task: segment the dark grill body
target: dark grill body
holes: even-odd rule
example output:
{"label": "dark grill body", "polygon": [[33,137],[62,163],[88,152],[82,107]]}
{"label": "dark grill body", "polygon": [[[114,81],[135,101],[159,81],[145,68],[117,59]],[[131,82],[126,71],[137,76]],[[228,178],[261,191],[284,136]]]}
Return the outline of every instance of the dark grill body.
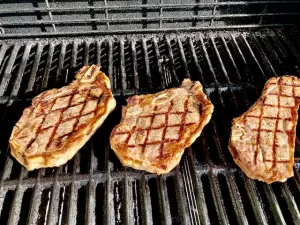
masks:
{"label": "dark grill body", "polygon": [[[190,1],[179,2],[175,0],[137,1],[71,1],[51,2],[45,1],[9,2],[0,4],[0,133],[0,224],[159,224],[300,224],[300,145],[297,138],[295,153],[295,176],[284,183],[266,184],[248,179],[234,163],[227,147],[232,119],[248,109],[259,96],[266,80],[271,77],[289,74],[300,77],[300,41],[299,37],[300,1]],[[75,72],[85,64],[100,64],[112,83],[112,89],[117,101],[117,107],[92,138],[74,158],[65,165],[58,168],[44,169],[28,172],[17,163],[9,154],[8,140],[13,126],[20,117],[24,108],[30,105],[33,97],[47,89],[61,87],[74,79]],[[211,121],[193,145],[187,149],[179,166],[170,173],[160,176],[123,167],[111,149],[109,143],[110,131],[121,119],[121,106],[125,104],[125,99],[134,94],[151,93],[179,85],[184,78],[201,81],[206,93],[216,107]]]}

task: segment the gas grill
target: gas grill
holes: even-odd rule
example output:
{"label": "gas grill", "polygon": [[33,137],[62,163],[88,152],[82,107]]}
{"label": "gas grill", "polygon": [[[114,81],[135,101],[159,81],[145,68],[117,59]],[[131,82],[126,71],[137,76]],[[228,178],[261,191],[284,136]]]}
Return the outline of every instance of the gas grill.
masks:
{"label": "gas grill", "polygon": [[[287,74],[300,76],[300,41],[299,37],[300,1],[243,1],[193,0],[93,1],[50,1],[40,1],[6,1],[0,3],[0,182],[0,224],[129,224],[289,224],[300,224],[300,141],[296,140],[294,176],[285,182],[270,185],[247,178],[235,164],[227,147],[232,119],[247,110],[259,97],[265,82],[268,78]],[[33,97],[45,90],[61,87],[70,83],[78,69],[87,64],[99,64],[111,80],[113,93],[117,101],[117,107],[87,144],[67,164],[57,168],[48,168],[28,172],[10,156],[8,142],[11,131],[25,107],[29,106]],[[111,130],[121,119],[121,106],[126,104],[126,98],[134,94],[154,93],[166,88],[178,86],[185,77],[201,81],[207,95],[216,107],[211,121],[193,145],[187,148],[179,166],[168,174],[160,176],[124,167],[110,148],[109,137]],[[298,127],[296,137],[300,135]]]}

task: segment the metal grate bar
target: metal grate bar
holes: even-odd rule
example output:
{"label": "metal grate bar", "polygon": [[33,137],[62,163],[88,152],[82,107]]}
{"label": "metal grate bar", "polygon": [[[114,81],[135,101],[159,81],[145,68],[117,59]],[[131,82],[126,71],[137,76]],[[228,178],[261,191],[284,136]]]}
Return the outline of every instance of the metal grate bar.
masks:
{"label": "metal grate bar", "polygon": [[36,224],[37,219],[38,215],[36,212],[38,211],[38,206],[40,205],[41,201],[41,195],[39,194],[40,190],[40,179],[42,172],[45,169],[40,169],[42,170],[39,170],[37,175],[36,180],[34,187],[34,190],[32,195],[30,207],[28,215],[27,225]]}
{"label": "metal grate bar", "polygon": [[149,61],[147,47],[146,39],[143,39],[142,42],[144,57],[144,62],[146,71],[147,81],[148,82],[147,85],[148,85],[150,89],[151,88],[153,87],[152,82],[152,80],[150,72]]}
{"label": "metal grate bar", "polygon": [[89,51],[90,43],[88,41],[84,41],[83,45],[84,51],[83,65],[88,65],[89,63]]}
{"label": "metal grate bar", "polygon": [[0,55],[0,64],[2,65],[3,60],[5,56],[5,52],[6,53],[8,49],[8,45],[4,43],[1,44]]}
{"label": "metal grate bar", "polygon": [[57,69],[55,80],[57,83],[59,80],[59,76],[61,73],[64,66],[65,57],[66,53],[66,43],[64,42],[62,42],[60,50],[59,61],[59,63]]}
{"label": "metal grate bar", "polygon": [[[199,211],[196,201],[193,188],[191,174],[189,168],[188,162],[186,157],[185,156],[183,163],[182,172],[183,170],[183,181],[184,187],[186,191],[187,207],[187,208],[189,211],[190,218],[192,222],[187,223],[187,222],[183,224],[200,224]],[[189,147],[188,151],[190,152],[191,150]]]}
{"label": "metal grate bar", "polygon": [[197,69],[197,71],[199,74],[200,81],[203,86],[206,86],[206,83],[203,77],[203,72],[201,68],[198,60],[197,57],[194,46],[192,38],[189,37],[188,40],[190,49],[193,59],[194,62]]}
{"label": "metal grate bar", "polygon": [[[11,210],[10,208],[10,213],[8,221],[8,224],[16,224],[18,219],[18,214],[19,216],[21,204],[18,203],[21,201],[22,195],[24,193],[21,189],[20,185],[18,185],[15,191],[14,196],[12,203]],[[22,168],[20,174],[19,178],[19,182],[23,177],[25,173],[26,173],[24,168]]]}
{"label": "metal grate bar", "polygon": [[38,68],[40,62],[41,56],[43,49],[44,46],[40,43],[37,44],[37,49],[34,60],[30,76],[26,91],[26,92],[30,92],[33,91],[34,86],[36,78],[36,76]]}
{"label": "metal grate bar", "polygon": [[282,192],[284,197],[285,198],[288,205],[289,210],[293,218],[295,224],[300,224],[300,215],[299,210],[296,203],[294,198],[289,189],[288,188],[286,183],[285,183],[281,185]]}
{"label": "metal grate bar", "polygon": [[142,175],[141,182],[141,188],[142,198],[141,196],[142,202],[142,214],[144,221],[142,222],[146,225],[154,224],[153,223],[153,219],[151,215],[152,210],[150,202],[151,202],[151,199],[149,189],[150,189],[146,178],[145,175]]}
{"label": "metal grate bar", "polygon": [[158,72],[160,76],[160,84],[162,89],[165,89],[166,87],[166,83],[165,81],[166,77],[164,73],[163,72],[162,64],[164,60],[165,59],[161,57],[159,51],[157,40],[156,38],[152,38],[153,46],[154,44],[154,49],[157,61]]}
{"label": "metal grate bar", "polygon": [[218,218],[220,223],[225,224],[229,224],[229,222],[225,209],[224,203],[222,198],[220,194],[221,192],[219,184],[213,171],[212,170],[209,174],[209,180],[211,184],[212,188],[213,197],[217,212],[219,217]]}
{"label": "metal grate bar", "polygon": [[176,85],[180,84],[179,78],[178,77],[176,73],[174,59],[173,53],[171,45],[170,40],[167,36],[165,40],[167,44],[167,46],[169,58],[168,60],[170,61],[171,69],[171,73]]}
{"label": "metal grate bar", "polygon": [[120,41],[120,67],[122,80],[121,85],[122,83],[121,90],[122,91],[127,89],[126,77],[125,68],[125,58],[124,45],[124,41],[122,38]]}
{"label": "metal grate bar", "polygon": [[114,83],[115,85],[115,79],[116,79],[113,75],[113,44],[112,40],[108,40],[108,48],[109,46],[108,51],[108,75],[111,82],[111,88],[113,91],[115,87]]}
{"label": "metal grate bar", "polygon": [[177,42],[180,52],[181,57],[183,64],[183,66],[185,70],[185,75],[187,78],[191,78],[191,76],[189,72],[186,59],[182,43],[179,37],[177,37]]}
{"label": "metal grate bar", "polygon": [[15,45],[13,48],[12,52],[9,59],[6,67],[4,71],[0,85],[0,96],[3,96],[8,87],[9,81],[10,80],[12,75],[11,72],[13,68],[13,66],[20,48],[20,45]]}
{"label": "metal grate bar", "polygon": [[267,77],[266,77],[264,72],[255,55],[246,38],[243,34],[242,37],[244,41],[244,42],[246,45],[250,53],[250,54],[256,63],[260,71],[262,76],[263,76],[266,81],[267,79]]}
{"label": "metal grate bar", "polygon": [[16,79],[14,83],[14,85],[12,91],[10,95],[12,96],[16,96],[17,95],[21,85],[21,83],[23,76],[24,71],[26,66],[31,48],[32,47],[31,44],[27,44],[25,48],[24,52],[20,65],[19,69],[17,73]]}
{"label": "metal grate bar", "polygon": [[284,219],[283,215],[280,209],[278,202],[271,186],[266,184],[263,185],[267,197],[271,207],[271,210],[273,214],[276,219],[276,222],[279,224],[286,224],[285,220]]}
{"label": "metal grate bar", "polygon": [[250,37],[254,40],[255,44],[255,45],[257,49],[261,55],[264,61],[266,61],[268,66],[271,70],[272,74],[276,76],[277,73],[276,72],[269,60],[264,51],[262,47],[255,36],[253,35]]}
{"label": "metal grate bar", "polygon": [[48,55],[46,63],[45,70],[43,76],[41,88],[43,90],[47,88],[49,78],[49,74],[51,67],[53,56],[55,45],[52,43],[50,43],[49,46]]}
{"label": "metal grate bar", "polygon": [[59,191],[58,182],[57,182],[59,174],[61,170],[61,168],[55,168],[55,175],[53,181],[53,187],[51,191],[48,191],[51,193],[51,197],[49,205],[49,210],[46,211],[47,218],[45,218],[46,224],[48,225],[52,224],[56,224],[58,220],[58,209],[59,195]]}
{"label": "metal grate bar", "polygon": [[100,40],[96,40],[96,64],[101,65],[101,47],[103,42],[102,39]]}
{"label": "metal grate bar", "polygon": [[93,179],[93,173],[95,165],[94,164],[95,159],[94,158],[94,143],[95,139],[94,138],[90,145],[90,158],[89,163],[90,161],[89,176],[88,191],[87,195],[86,210],[86,224],[95,224],[95,202],[96,196],[95,191],[96,187],[95,186],[95,182]]}
{"label": "metal grate bar", "polygon": [[135,94],[139,89],[139,81],[137,65],[136,47],[136,43],[135,40],[132,40],[131,43],[131,48],[133,63],[132,61],[133,65],[133,74],[134,82]]}
{"label": "metal grate bar", "polygon": [[171,224],[171,220],[170,213],[169,203],[167,197],[167,192],[165,180],[162,176],[158,176],[157,180],[158,184],[160,198],[161,212],[163,215],[163,219],[162,223],[166,225]]}
{"label": "metal grate bar", "polygon": [[76,212],[76,201],[78,197],[78,193],[77,186],[75,182],[75,176],[77,169],[78,171],[79,158],[79,154],[76,154],[74,157],[74,162],[72,174],[72,178],[70,195],[69,202],[68,214],[68,218],[67,223],[70,225],[76,224],[76,216],[78,212]]}
{"label": "metal grate bar", "polygon": [[187,212],[187,208],[189,204],[184,200],[187,199],[183,197],[186,195],[184,195],[182,190],[183,190],[184,183],[183,177],[180,172],[179,167],[176,167],[176,174],[174,180],[175,178],[176,186],[176,197],[177,195],[179,205],[183,207],[180,207],[181,221],[181,223],[186,224],[191,224],[191,223],[188,216]]}

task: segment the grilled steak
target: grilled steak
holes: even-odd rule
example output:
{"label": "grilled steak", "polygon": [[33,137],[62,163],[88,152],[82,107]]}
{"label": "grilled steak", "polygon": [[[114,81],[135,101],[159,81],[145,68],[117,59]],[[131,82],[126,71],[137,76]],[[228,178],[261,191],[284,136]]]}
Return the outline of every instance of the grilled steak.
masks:
{"label": "grilled steak", "polygon": [[237,165],[245,172],[248,177],[269,183],[277,181],[284,182],[288,178],[293,176],[294,152],[296,132],[296,127],[298,116],[297,112],[299,107],[300,87],[300,79],[292,76],[285,76],[278,78],[272,78],[267,81],[263,90],[262,94],[255,104],[246,112],[239,117],[234,119],[229,144],[230,151]]}
{"label": "grilled steak", "polygon": [[115,107],[116,103],[110,89],[110,82],[106,75],[99,70],[99,66],[92,65],[83,67],[76,76],[76,80],[69,85],[58,89],[49,90],[42,93],[33,99],[32,106],[25,109],[22,116],[13,129],[9,142],[11,149],[11,154],[24,166],[29,170],[45,167],[50,167],[62,165],[72,158],[76,153],[90,138],[103,122],[108,115]]}
{"label": "grilled steak", "polygon": [[213,109],[213,105],[207,98],[203,91],[200,83],[185,79],[180,88],[173,88],[154,94],[135,96],[128,99],[128,105],[122,109],[122,118],[120,124],[113,129],[110,139],[111,146],[123,165],[150,172],[160,174],[167,173],[175,167],[179,162],[183,153],[185,148],[191,145],[200,134],[203,128],[210,120]]}

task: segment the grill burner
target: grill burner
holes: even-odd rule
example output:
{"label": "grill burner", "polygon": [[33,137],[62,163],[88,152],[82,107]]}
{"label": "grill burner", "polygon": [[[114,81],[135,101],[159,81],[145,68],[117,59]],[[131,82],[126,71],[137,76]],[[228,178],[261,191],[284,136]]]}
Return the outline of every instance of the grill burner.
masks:
{"label": "grill burner", "polygon": [[[263,85],[269,77],[287,74],[299,75],[300,47],[299,32],[295,29],[274,29],[251,33],[245,32],[215,32],[204,35],[195,34],[161,37],[155,36],[140,38],[133,35],[130,40],[124,39],[105,38],[93,39],[53,39],[25,42],[2,42],[0,50],[0,114],[1,118],[0,161],[1,178],[0,183],[0,224],[46,224],[162,224],[215,224],[219,223],[262,224],[300,224],[299,202],[300,194],[300,161],[295,162],[295,176],[286,182],[269,185],[249,179],[241,172],[234,163],[227,147],[232,117],[238,116],[249,108],[260,95]],[[13,126],[26,106],[30,105],[32,98],[42,91],[69,83],[78,69],[84,64],[100,63],[103,70],[111,79],[113,92],[119,105],[92,138],[74,158],[62,167],[28,172],[9,156],[8,139]],[[201,81],[208,96],[215,106],[215,111],[211,120],[195,143],[187,149],[179,166],[170,173],[159,177],[153,174],[122,167],[120,163],[109,146],[109,133],[121,117],[121,105],[125,105],[125,98],[133,94],[152,93],[169,87],[178,86],[185,77]],[[297,140],[295,157],[299,156],[299,141]]]}

